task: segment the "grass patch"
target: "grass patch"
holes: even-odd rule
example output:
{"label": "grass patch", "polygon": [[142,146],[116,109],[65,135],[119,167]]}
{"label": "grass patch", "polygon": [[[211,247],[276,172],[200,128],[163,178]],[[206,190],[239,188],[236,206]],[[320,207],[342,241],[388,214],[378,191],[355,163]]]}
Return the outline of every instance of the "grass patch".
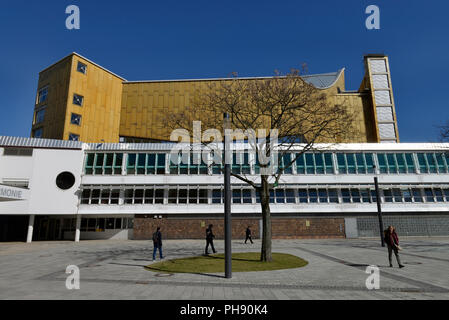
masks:
{"label": "grass patch", "polygon": [[[296,256],[282,253],[272,253],[273,261],[271,262],[260,262],[260,252],[252,252],[248,253],[236,253],[232,254],[232,272],[264,271],[288,269],[303,267],[308,264],[308,262]],[[224,272],[224,254],[218,254],[214,255],[192,257],[165,261],[146,266],[145,269],[155,272],[170,273],[217,273]]]}

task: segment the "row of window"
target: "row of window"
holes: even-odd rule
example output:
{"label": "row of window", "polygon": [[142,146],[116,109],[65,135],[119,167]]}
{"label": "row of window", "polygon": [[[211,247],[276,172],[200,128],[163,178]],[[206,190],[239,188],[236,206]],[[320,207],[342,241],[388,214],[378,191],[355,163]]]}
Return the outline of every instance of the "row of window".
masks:
{"label": "row of window", "polygon": [[[175,186],[167,188],[153,186],[147,187],[119,190],[121,189],[83,189],[80,204],[89,204],[118,205],[125,204],[222,204],[224,197],[223,189],[203,186]],[[375,190],[367,188],[290,188],[286,187],[270,190],[270,203],[298,203],[376,203],[377,200]],[[380,190],[381,201],[385,203],[422,203],[449,202],[449,188],[425,188],[401,187],[399,188],[387,188]],[[233,187],[232,192],[232,204],[249,204],[260,203],[260,196],[253,189],[246,187]]]}
{"label": "row of window", "polygon": [[[45,118],[46,108],[46,106],[43,106],[36,110],[33,124],[35,125],[39,124],[43,122]],[[82,116],[78,114],[74,113],[72,113],[70,123],[76,125],[80,126],[81,124],[81,120]]]}
{"label": "row of window", "polygon": [[[35,129],[32,132],[32,137],[35,138],[42,138],[43,136],[43,127]],[[79,135],[71,133],[69,133],[68,140],[71,141],[79,141],[80,137]]]}
{"label": "row of window", "polygon": [[[35,112],[34,116],[33,125],[39,124],[43,122],[45,118],[46,110],[47,106],[45,105],[39,107]],[[46,102],[48,97],[48,85],[38,90],[37,104],[40,104]],[[74,125],[81,126],[81,122],[82,116],[73,112],[70,119],[70,123]],[[78,94],[74,94],[73,97],[73,101],[72,101],[74,105],[83,106],[84,97]],[[87,74],[87,65],[84,64],[78,61],[77,67],[77,71],[84,74]],[[42,138],[43,134],[43,128],[38,128],[33,131],[32,137],[36,138]],[[69,133],[68,140],[73,141],[79,141],[80,137],[79,135],[73,133]]]}
{"label": "row of window", "polygon": [[[133,229],[134,219],[132,218],[82,218],[81,221],[80,231],[84,232],[89,231],[103,232],[106,230],[129,229]],[[62,226],[62,231],[76,231],[76,219],[74,218],[72,219],[64,219]]]}
{"label": "row of window", "polygon": [[[48,85],[39,89],[38,92],[37,100],[36,104],[39,104],[44,102],[47,101],[48,95]],[[78,61],[77,67],[77,71],[84,74],[87,74],[87,65],[84,64]],[[79,100],[77,100],[77,103],[75,103],[75,96],[74,98],[74,104],[78,104]],[[76,96],[80,97],[78,95],[74,95]]]}
{"label": "row of window", "polygon": [[[374,174],[374,166],[378,167],[380,174],[408,174],[417,173],[417,167],[420,173],[449,173],[449,153],[338,153],[334,154],[330,153],[306,153],[301,155],[288,153],[283,155],[279,160],[279,167],[286,174],[306,174],[310,175],[325,174]],[[127,161],[123,163],[124,153],[87,153],[85,164],[85,174],[106,175],[122,175],[122,165],[125,174],[149,175],[156,174],[191,175],[222,174],[222,167],[219,163],[208,166],[200,153],[193,153],[189,155],[174,155],[162,153],[127,153]],[[232,172],[236,174],[260,174],[260,168],[258,156],[252,165],[249,153],[233,153],[233,162],[231,166]],[[214,159],[211,153],[210,162]]]}

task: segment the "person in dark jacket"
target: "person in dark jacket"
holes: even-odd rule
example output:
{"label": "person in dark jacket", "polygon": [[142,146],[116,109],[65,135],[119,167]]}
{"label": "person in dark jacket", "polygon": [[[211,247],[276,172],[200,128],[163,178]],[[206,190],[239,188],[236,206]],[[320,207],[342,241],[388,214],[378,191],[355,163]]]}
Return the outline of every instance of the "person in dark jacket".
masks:
{"label": "person in dark jacket", "polygon": [[213,240],[215,237],[212,230],[213,225],[211,223],[208,228],[206,230],[206,243],[205,254],[208,255],[208,249],[209,245],[211,246],[213,253],[216,253],[216,251],[214,247]]}
{"label": "person in dark jacket", "polygon": [[159,248],[159,250],[160,259],[164,259],[162,252],[162,237],[160,229],[162,228],[158,227],[156,232],[153,235],[153,243],[154,247],[153,252],[153,260],[156,260],[156,253]]}
{"label": "person in dark jacket", "polygon": [[399,240],[396,232],[394,227],[393,226],[389,226],[387,230],[385,230],[384,235],[385,235],[384,240],[387,245],[388,249],[388,255],[390,267],[393,267],[392,260],[392,253],[393,251],[395,255],[400,269],[404,267],[401,263],[398,251],[399,251]]}
{"label": "person in dark jacket", "polygon": [[251,238],[251,233],[250,226],[248,226],[246,230],[246,234],[245,245],[247,242],[247,240],[250,240],[251,244],[253,244],[252,237]]}

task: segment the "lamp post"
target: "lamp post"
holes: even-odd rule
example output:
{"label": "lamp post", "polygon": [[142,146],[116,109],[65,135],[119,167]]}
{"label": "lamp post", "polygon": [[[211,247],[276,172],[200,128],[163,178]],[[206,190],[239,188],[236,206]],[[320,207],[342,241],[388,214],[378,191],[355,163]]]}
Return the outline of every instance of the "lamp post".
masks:
{"label": "lamp post", "polygon": [[231,244],[232,234],[232,228],[231,205],[231,191],[230,174],[231,170],[230,166],[232,159],[230,152],[230,138],[227,129],[230,129],[230,119],[228,113],[224,113],[224,118],[223,125],[225,141],[224,146],[224,208],[225,218],[224,216],[225,230],[225,278],[232,279],[232,248]]}
{"label": "lamp post", "polygon": [[378,183],[377,169],[375,165],[373,166],[374,172],[374,180],[376,196],[379,225],[381,242],[382,247],[385,247],[383,232],[383,222],[382,218],[381,201]]}

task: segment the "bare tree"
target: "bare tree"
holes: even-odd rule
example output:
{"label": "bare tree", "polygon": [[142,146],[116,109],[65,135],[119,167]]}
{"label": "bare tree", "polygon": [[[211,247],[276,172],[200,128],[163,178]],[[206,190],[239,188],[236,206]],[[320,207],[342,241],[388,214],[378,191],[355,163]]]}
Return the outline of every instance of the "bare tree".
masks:
{"label": "bare tree", "polygon": [[[178,114],[165,115],[165,125],[171,129],[186,129],[191,135],[193,121],[200,121],[203,129],[218,129],[223,133],[223,113],[229,113],[233,130],[240,129],[243,133],[265,129],[270,130],[277,129],[279,138],[278,142],[274,147],[271,141],[275,138],[269,130],[264,142],[253,144],[252,148],[256,154],[271,157],[273,153],[277,152],[277,163],[274,163],[275,171],[267,173],[260,169],[260,174],[254,176],[232,172],[232,176],[253,187],[256,191],[260,198],[263,223],[261,257],[261,261],[272,261],[270,195],[270,191],[277,187],[284,172],[293,165],[302,153],[316,148],[316,143],[333,143],[342,142],[355,133],[352,124],[355,116],[347,106],[337,103],[337,99],[303,80],[298,70],[292,70],[284,76],[277,71],[273,77],[248,79],[235,77],[230,79],[208,82],[197,92],[192,100],[192,105]],[[291,153],[295,150],[294,156],[286,163],[284,155]],[[268,167],[268,164],[260,164],[260,168]],[[202,143],[208,144],[209,140]]]}
{"label": "bare tree", "polygon": [[437,127],[440,129],[439,135],[439,138],[441,142],[449,142],[449,121],[447,121],[446,124]]}

